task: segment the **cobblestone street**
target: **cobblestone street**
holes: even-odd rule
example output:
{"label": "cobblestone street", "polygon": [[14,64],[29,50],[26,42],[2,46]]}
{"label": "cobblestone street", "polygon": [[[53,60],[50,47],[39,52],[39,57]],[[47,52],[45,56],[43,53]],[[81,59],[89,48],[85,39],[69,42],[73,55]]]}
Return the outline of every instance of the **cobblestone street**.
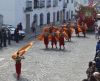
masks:
{"label": "cobblestone street", "polygon": [[[66,49],[64,50],[60,50],[56,49],[52,50],[50,46],[49,48],[51,49],[45,50],[44,44],[42,42],[36,41],[32,48],[25,54],[25,58],[22,62],[22,72],[21,79],[19,81],[82,81],[82,79],[86,78],[86,73],[85,73],[88,66],[88,62],[94,58],[95,52],[95,47],[97,40],[96,40],[94,35],[92,34],[88,34],[86,38],[80,37],[79,38],[74,36],[73,35],[72,42],[67,42],[66,40],[66,46],[65,44]],[[13,59],[11,57],[12,54],[25,44],[26,44],[27,41],[22,41],[18,44],[17,44],[13,42],[12,45],[7,47],[0,50],[0,81],[17,81],[16,79],[15,68],[15,63]]]}

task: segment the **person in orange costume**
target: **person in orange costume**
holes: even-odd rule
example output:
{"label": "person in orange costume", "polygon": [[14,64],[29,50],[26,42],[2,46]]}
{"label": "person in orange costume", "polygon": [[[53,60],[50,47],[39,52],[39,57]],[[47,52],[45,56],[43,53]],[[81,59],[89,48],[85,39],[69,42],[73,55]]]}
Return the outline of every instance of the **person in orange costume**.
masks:
{"label": "person in orange costume", "polygon": [[64,39],[64,35],[62,31],[60,29],[59,38],[59,43],[60,49],[61,51],[61,47],[62,45],[64,50],[65,48],[64,44],[65,45]]}
{"label": "person in orange costume", "polygon": [[55,45],[57,49],[57,41],[56,36],[57,36],[55,32],[54,30],[51,34],[51,41],[52,49],[54,44]]}
{"label": "person in orange costume", "polygon": [[71,41],[71,30],[70,26],[68,27],[67,28],[67,29],[68,41]]}
{"label": "person in orange costume", "polygon": [[85,23],[83,21],[82,23],[82,27],[81,25],[82,32],[84,36],[85,38],[86,36],[86,31],[87,27]]}
{"label": "person in orange costume", "polygon": [[44,43],[46,48],[48,48],[49,40],[49,34],[50,33],[46,32],[44,34]]}
{"label": "person in orange costume", "polygon": [[21,73],[21,60],[25,58],[21,56],[20,58],[19,53],[18,51],[17,56],[15,60],[16,62],[15,66],[16,68],[17,79],[19,80]]}

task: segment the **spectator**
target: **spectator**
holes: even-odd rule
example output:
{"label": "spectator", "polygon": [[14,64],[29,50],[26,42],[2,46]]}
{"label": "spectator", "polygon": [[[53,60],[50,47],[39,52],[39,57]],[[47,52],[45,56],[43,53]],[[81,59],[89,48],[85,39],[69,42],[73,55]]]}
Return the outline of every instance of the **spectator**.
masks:
{"label": "spectator", "polygon": [[6,47],[7,46],[6,43],[7,39],[7,35],[5,29],[2,29],[2,34],[3,42],[3,46]]}
{"label": "spectator", "polygon": [[97,81],[93,75],[92,75],[88,81]]}
{"label": "spectator", "polygon": [[99,49],[100,51],[100,39],[97,43],[96,48],[96,53]]}
{"label": "spectator", "polygon": [[11,45],[11,33],[9,29],[8,34],[8,45]]}
{"label": "spectator", "polygon": [[96,57],[96,68],[99,73],[100,71],[100,57]]}
{"label": "spectator", "polygon": [[31,28],[33,33],[36,31],[35,26],[35,21],[32,22],[32,27]]}
{"label": "spectator", "polygon": [[36,27],[35,29],[36,25],[36,22],[34,20],[32,23],[32,28],[31,26],[32,31],[35,35],[36,38]]}
{"label": "spectator", "polygon": [[19,23],[17,27],[18,27],[18,30],[23,30],[23,28],[22,23]]}
{"label": "spectator", "polygon": [[19,43],[19,31],[17,27],[14,32],[14,40],[17,42],[15,43]]}
{"label": "spectator", "polygon": [[2,40],[3,42],[2,33],[2,29],[0,29],[0,47],[2,47]]}
{"label": "spectator", "polygon": [[95,63],[92,62],[94,61],[90,61],[88,67],[87,72],[86,70],[87,78],[87,79],[91,79],[90,78],[95,71]]}
{"label": "spectator", "polygon": [[99,39],[98,29],[98,25],[95,25],[95,38],[98,39]]}
{"label": "spectator", "polygon": [[98,32],[98,38],[99,40],[100,32],[100,27],[99,25]]}

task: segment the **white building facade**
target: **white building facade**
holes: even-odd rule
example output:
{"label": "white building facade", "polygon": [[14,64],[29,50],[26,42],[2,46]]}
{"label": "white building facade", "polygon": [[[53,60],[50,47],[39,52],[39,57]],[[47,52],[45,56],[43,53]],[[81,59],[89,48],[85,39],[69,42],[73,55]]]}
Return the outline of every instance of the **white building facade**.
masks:
{"label": "white building facade", "polygon": [[21,22],[25,30],[26,29],[28,32],[30,29],[31,25],[33,21],[35,22],[37,27],[40,26],[44,25],[45,24],[55,23],[57,22],[61,23],[65,20],[67,20],[73,18],[73,14],[75,13],[74,4],[74,0],[1,0],[0,5],[0,15],[4,16],[3,17],[3,22],[4,24],[8,24],[12,25],[16,27],[18,23],[20,23]]}

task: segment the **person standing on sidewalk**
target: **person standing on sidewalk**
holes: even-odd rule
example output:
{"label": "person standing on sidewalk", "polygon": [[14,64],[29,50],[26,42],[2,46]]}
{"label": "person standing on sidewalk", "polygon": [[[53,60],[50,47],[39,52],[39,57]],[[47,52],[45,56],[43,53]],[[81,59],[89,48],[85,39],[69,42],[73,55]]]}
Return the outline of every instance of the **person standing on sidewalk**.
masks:
{"label": "person standing on sidewalk", "polygon": [[8,34],[8,45],[11,45],[11,33],[9,29]]}
{"label": "person standing on sidewalk", "polygon": [[33,33],[35,34],[35,38],[36,36],[36,27],[35,29],[36,25],[34,24],[36,24],[34,20],[32,23],[32,24],[31,28]]}
{"label": "person standing on sidewalk", "polygon": [[14,32],[14,40],[17,42],[15,43],[19,43],[19,31],[17,27]]}
{"label": "person standing on sidewalk", "polygon": [[2,36],[2,29],[0,29],[0,47],[2,48],[3,39]]}
{"label": "person standing on sidewalk", "polygon": [[2,32],[3,44],[4,47],[7,47],[7,43],[6,45],[7,41],[7,34],[5,29],[2,29]]}

